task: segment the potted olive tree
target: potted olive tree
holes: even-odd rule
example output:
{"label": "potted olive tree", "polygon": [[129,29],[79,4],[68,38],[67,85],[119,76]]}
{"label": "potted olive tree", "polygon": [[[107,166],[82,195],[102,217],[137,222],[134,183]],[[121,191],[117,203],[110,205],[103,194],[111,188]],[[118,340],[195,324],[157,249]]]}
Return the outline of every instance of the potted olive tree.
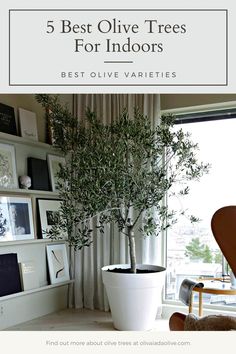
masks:
{"label": "potted olive tree", "polygon": [[189,193],[186,184],[189,180],[198,180],[208,169],[208,165],[197,161],[195,154],[197,147],[183,131],[173,129],[174,117],[170,115],[161,117],[160,124],[153,130],[148,118],[135,109],[131,120],[126,110],[110,125],[104,125],[97,118],[95,113],[88,110],[86,124],[79,123],[77,119],[71,115],[68,110],[60,105],[55,97],[51,97],[47,95],[37,95],[37,99],[47,109],[52,127],[55,147],[66,155],[66,165],[62,166],[59,175],[61,182],[59,186],[61,197],[63,201],[61,213],[62,217],[51,230],[51,238],[57,238],[59,228],[67,231],[69,245],[77,249],[89,245],[91,232],[88,224],[90,219],[96,216],[98,222],[97,226],[102,232],[104,224],[113,222],[128,239],[130,259],[130,264],[106,266],[102,269],[103,273],[103,279],[107,292],[115,327],[124,330],[145,330],[151,328],[155,319],[158,303],[158,295],[163,285],[165,268],[154,265],[137,265],[135,245],[136,235],[141,232],[143,236],[155,235],[172,224],[176,218],[176,211],[169,211],[164,201],[171,188],[179,184],[180,188],[179,193],[183,195]]}

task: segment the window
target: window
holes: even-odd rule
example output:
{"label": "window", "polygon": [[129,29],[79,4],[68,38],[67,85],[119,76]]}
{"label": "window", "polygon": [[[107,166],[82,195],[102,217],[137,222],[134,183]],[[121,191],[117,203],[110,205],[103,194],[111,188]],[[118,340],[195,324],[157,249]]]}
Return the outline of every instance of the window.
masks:
{"label": "window", "polygon": [[[222,276],[222,255],[212,234],[210,225],[212,216],[216,210],[223,206],[236,204],[236,160],[235,156],[236,148],[236,119],[225,119],[234,117],[234,113],[221,111],[213,114],[195,114],[190,117],[189,116],[181,117],[176,127],[182,129],[191,133],[193,141],[198,143],[200,150],[198,156],[200,160],[211,164],[211,168],[209,174],[203,176],[200,182],[191,182],[190,187],[190,193],[181,200],[171,199],[168,202],[170,209],[182,207],[184,209],[188,209],[191,214],[201,219],[198,223],[193,224],[185,217],[181,217],[178,221],[167,233],[167,276],[166,299],[173,300],[178,300],[179,286],[184,278],[197,278],[200,276]],[[228,296],[219,297],[208,295],[204,298],[204,302],[229,305],[236,304],[236,297]]]}

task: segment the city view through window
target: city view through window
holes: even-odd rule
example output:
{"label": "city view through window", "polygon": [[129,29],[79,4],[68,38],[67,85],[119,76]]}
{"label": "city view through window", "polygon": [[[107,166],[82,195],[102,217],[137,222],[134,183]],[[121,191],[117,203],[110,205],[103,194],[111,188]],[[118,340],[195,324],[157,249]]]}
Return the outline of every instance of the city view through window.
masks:
{"label": "city view through window", "polygon": [[[222,276],[222,255],[215,240],[211,231],[211,219],[215,211],[224,206],[236,204],[236,161],[235,157],[236,145],[236,119],[226,119],[222,120],[214,120],[203,122],[189,123],[176,125],[177,129],[181,128],[186,132],[191,132],[191,139],[199,145],[199,149],[198,156],[200,160],[210,163],[211,166],[209,174],[203,176],[199,182],[190,182],[190,194],[180,199],[174,197],[169,199],[168,204],[170,209],[180,208],[188,209],[189,214],[199,218],[199,222],[193,224],[185,217],[178,218],[178,222],[167,231],[167,272],[166,299],[174,300],[178,300],[180,283],[186,278],[199,278],[199,276],[208,276],[217,277]],[[229,305],[236,304],[236,296],[223,296],[209,295],[205,294],[203,301],[213,304]]]}

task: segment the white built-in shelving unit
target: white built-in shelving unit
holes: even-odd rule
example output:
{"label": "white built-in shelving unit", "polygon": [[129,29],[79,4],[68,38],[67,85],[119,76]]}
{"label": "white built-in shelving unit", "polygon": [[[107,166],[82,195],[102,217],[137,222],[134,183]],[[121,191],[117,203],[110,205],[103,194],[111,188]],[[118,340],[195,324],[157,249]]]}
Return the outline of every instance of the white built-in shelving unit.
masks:
{"label": "white built-in shelving unit", "polygon": [[38,195],[43,196],[43,195],[51,198],[58,197],[58,193],[57,192],[45,191],[41,190],[21,189],[18,188],[14,189],[0,188],[0,194],[16,194],[33,195],[33,196]]}
{"label": "white built-in shelving unit", "polygon": [[[14,241],[0,241],[0,254],[11,253],[17,253],[18,258],[18,262],[34,260],[38,274],[39,282],[39,288],[0,297],[0,330],[8,328],[15,325],[44,315],[61,309],[67,307],[67,301],[68,287],[73,281],[69,281],[61,283],[50,285],[48,278],[48,274],[46,256],[46,245],[52,242],[59,243],[64,241],[52,241],[48,239],[40,239],[37,233],[37,227],[36,202],[37,198],[59,199],[58,192],[36,190],[12,189],[0,188],[0,195],[25,196],[30,197],[32,201],[34,223],[35,235],[35,239]],[[47,159],[47,154],[58,154],[49,144],[28,140],[18,136],[0,133],[0,143],[10,144],[15,146],[17,175],[27,175],[27,158],[31,157],[43,159]]]}

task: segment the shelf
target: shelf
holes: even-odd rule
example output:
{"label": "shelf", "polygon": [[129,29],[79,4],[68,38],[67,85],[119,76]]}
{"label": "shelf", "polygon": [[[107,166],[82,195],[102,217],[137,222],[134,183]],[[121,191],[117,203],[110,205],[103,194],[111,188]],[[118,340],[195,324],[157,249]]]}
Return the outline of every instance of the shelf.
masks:
{"label": "shelf", "polygon": [[0,297],[0,302],[3,301],[11,299],[18,297],[29,295],[31,294],[40,292],[48,290],[59,287],[67,285],[74,283],[74,280],[71,280],[51,285],[49,285],[34,289],[20,292],[18,293],[8,295]]}
{"label": "shelf", "polygon": [[0,140],[3,140],[8,143],[14,143],[26,145],[40,148],[48,150],[54,150],[54,148],[52,145],[37,141],[30,140],[23,138],[22,137],[9,134],[0,132]]}
{"label": "shelf", "polygon": [[15,194],[21,194],[38,195],[45,195],[53,197],[59,197],[59,193],[58,192],[48,191],[40,190],[22,189],[17,189],[19,188],[14,189],[4,188],[0,188],[0,193]]}
{"label": "shelf", "polygon": [[45,239],[30,239],[22,240],[4,241],[0,241],[0,247],[11,246],[20,245],[33,244],[50,243],[55,243],[53,244],[60,243],[64,243],[67,241],[65,240],[52,240],[44,238]]}

